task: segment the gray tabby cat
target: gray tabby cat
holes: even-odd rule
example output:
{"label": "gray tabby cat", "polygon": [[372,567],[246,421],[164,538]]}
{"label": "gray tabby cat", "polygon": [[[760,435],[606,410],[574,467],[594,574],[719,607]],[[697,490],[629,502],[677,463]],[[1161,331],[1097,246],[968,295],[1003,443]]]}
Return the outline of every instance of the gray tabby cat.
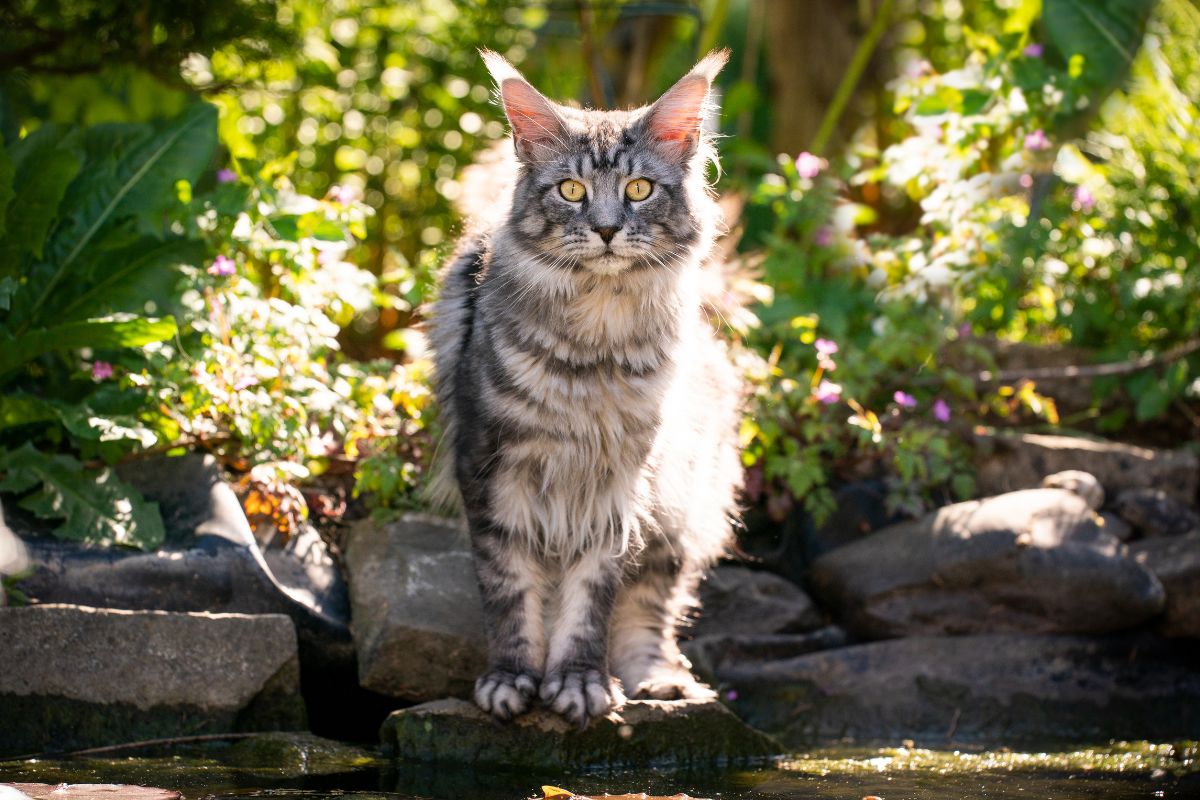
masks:
{"label": "gray tabby cat", "polygon": [[510,123],[519,166],[514,188],[506,221],[489,232],[467,238],[447,270],[431,326],[436,392],[446,424],[447,473],[459,489],[468,520],[489,641],[489,667],[475,685],[475,701],[501,721],[528,710],[535,697],[579,726],[623,702],[622,686],[633,697],[665,699],[711,697],[713,692],[693,678],[674,635],[704,569],[721,554],[730,537],[740,470],[736,437],[740,383],[700,306],[701,267],[713,244],[719,213],[705,183],[705,165],[716,156],[701,127],[712,79],[728,58],[725,52],[710,54],[652,106],[630,111],[578,110],[543,98],[503,57],[484,51]]}

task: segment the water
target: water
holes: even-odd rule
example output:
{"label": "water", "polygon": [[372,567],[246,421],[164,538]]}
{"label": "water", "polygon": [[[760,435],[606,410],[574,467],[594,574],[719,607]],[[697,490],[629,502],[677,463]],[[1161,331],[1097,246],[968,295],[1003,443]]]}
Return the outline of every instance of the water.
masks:
{"label": "water", "polygon": [[810,751],[761,768],[696,773],[647,770],[575,773],[557,771],[508,773],[390,763],[361,750],[276,744],[266,751],[226,743],[121,757],[0,762],[0,782],[83,783],[127,783],[179,790],[187,800],[264,797],[303,800],[516,800],[542,796],[540,786],[549,784],[587,795],[642,793],[733,800],[861,800],[872,795],[886,800],[948,800],[960,798],[1003,800],[1143,800],[1200,798],[1200,748],[1194,742],[1172,745],[1131,744],[1057,751],[970,753],[905,749],[832,748]]}

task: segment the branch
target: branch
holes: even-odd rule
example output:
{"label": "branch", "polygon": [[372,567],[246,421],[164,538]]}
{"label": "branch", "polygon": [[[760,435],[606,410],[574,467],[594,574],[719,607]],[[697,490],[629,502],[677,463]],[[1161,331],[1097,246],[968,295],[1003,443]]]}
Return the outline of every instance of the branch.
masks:
{"label": "branch", "polygon": [[982,371],[976,376],[976,382],[981,384],[1002,383],[1010,383],[1022,380],[1049,380],[1071,378],[1091,378],[1124,375],[1143,371],[1160,364],[1173,362],[1200,351],[1200,339],[1195,339],[1158,354],[1149,354],[1127,361],[1093,365],[1004,370],[996,372]]}

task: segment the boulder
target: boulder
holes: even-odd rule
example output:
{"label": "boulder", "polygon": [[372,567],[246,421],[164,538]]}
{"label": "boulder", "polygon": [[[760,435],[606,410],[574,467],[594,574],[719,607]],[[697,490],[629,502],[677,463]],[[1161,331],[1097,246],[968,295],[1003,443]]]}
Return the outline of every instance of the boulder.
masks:
{"label": "boulder", "polygon": [[235,730],[267,730],[304,728],[307,722],[300,694],[296,633],[286,616],[129,611],[54,604],[0,609],[0,720],[0,755],[97,746],[125,741]]}
{"label": "boulder", "polygon": [[300,531],[284,549],[264,555],[254,537],[235,493],[222,477],[218,464],[211,456],[189,455],[176,458],[151,459],[122,465],[121,474],[161,508],[167,537],[163,549],[153,554],[114,548],[92,548],[42,537],[26,537],[33,574],[17,584],[19,589],[37,602],[75,604],[119,609],[288,615],[296,624],[305,665],[347,664],[353,659],[347,589],[335,563],[314,529]]}
{"label": "boulder", "polygon": [[782,750],[771,738],[748,727],[719,702],[698,700],[668,701],[629,701],[620,711],[592,721],[583,731],[573,727],[554,713],[539,709],[517,718],[513,723],[500,726],[470,702],[456,699],[442,699],[392,713],[381,729],[384,754],[406,760],[450,764],[530,769],[645,766],[654,765],[701,766],[764,760]]}
{"label": "boulder", "polygon": [[16,783],[12,784],[0,784],[0,800],[8,800],[9,796],[3,792],[7,787],[18,793],[12,796],[12,800],[101,800],[180,800],[181,794],[175,791],[141,786],[110,784],[63,784]]}
{"label": "boulder", "polygon": [[1166,636],[1200,638],[1200,529],[1185,535],[1139,541],[1128,547],[1132,558],[1155,574],[1162,584],[1166,593],[1165,611],[1158,628]]}
{"label": "boulder", "polygon": [[737,696],[731,706],[751,725],[778,735],[786,745],[797,748],[834,740],[870,741],[912,739],[929,746],[958,742],[1013,745],[1021,742],[1131,740],[1166,741],[1200,735],[1200,669],[1191,650],[1153,637],[1105,637],[982,635],[955,637],[915,637],[862,644],[763,664],[748,681],[732,683]]}
{"label": "boulder", "polygon": [[820,626],[823,621],[822,614],[805,592],[792,582],[773,574],[733,565],[721,565],[712,570],[701,585],[699,614],[687,630],[696,638],[719,634],[777,634],[807,631]]}
{"label": "boulder", "polygon": [[486,663],[486,642],[482,619],[482,609],[466,530],[451,521],[423,515],[410,514],[383,527],[364,519],[349,532],[344,554],[350,589],[354,640],[358,657],[358,672],[361,685],[370,690],[411,701],[427,700],[448,695],[467,696]]}
{"label": "boulder", "polygon": [[1200,473],[1200,460],[1194,452],[1153,449],[1088,437],[996,432],[977,436],[976,465],[979,491],[983,495],[992,495],[1022,489],[1037,487],[1046,475],[1071,470],[1083,470],[1093,475],[1111,496],[1129,488],[1160,488],[1183,502],[1190,502],[1196,497]]}
{"label": "boulder", "polygon": [[753,680],[754,671],[765,662],[790,659],[810,652],[847,646],[854,640],[844,629],[832,625],[804,633],[766,634],[718,634],[704,636],[682,643],[682,648],[696,672],[713,684],[718,686]]}
{"label": "boulder", "polygon": [[1144,537],[1176,536],[1200,530],[1200,514],[1179,499],[1160,489],[1143,488],[1122,491],[1115,499],[1115,512]]}
{"label": "boulder", "polygon": [[924,518],[893,526],[821,557],[810,572],[812,590],[843,625],[864,638],[922,635],[1014,632],[1045,633],[1095,633],[1117,631],[1142,623],[1161,611],[1166,600],[1160,583],[1149,570],[1122,555],[1120,541],[1105,532],[1085,498],[1063,489],[1034,489],[948,506]]}

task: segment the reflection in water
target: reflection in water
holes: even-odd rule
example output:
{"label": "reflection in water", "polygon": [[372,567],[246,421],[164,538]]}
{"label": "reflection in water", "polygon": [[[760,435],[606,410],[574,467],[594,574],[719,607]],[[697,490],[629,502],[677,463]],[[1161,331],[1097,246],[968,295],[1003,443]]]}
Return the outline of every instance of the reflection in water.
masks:
{"label": "reflection in water", "polygon": [[1200,797],[1200,772],[1195,745],[1148,745],[1144,743],[1070,752],[1028,753],[959,753],[899,748],[878,750],[825,749],[797,755],[768,768],[714,772],[690,772],[645,770],[577,773],[560,771],[482,772],[457,767],[397,764],[379,761],[358,768],[321,775],[310,774],[302,764],[250,764],[232,748],[213,747],[111,760],[72,759],[0,763],[0,781],[140,784],[178,790],[187,800],[264,797],[304,800],[443,800],[518,800],[543,797],[540,786],[561,786],[594,798],[604,794],[686,795],[717,800],[858,800],[872,795],[887,800],[952,800],[958,798],[998,800],[1145,800]]}

